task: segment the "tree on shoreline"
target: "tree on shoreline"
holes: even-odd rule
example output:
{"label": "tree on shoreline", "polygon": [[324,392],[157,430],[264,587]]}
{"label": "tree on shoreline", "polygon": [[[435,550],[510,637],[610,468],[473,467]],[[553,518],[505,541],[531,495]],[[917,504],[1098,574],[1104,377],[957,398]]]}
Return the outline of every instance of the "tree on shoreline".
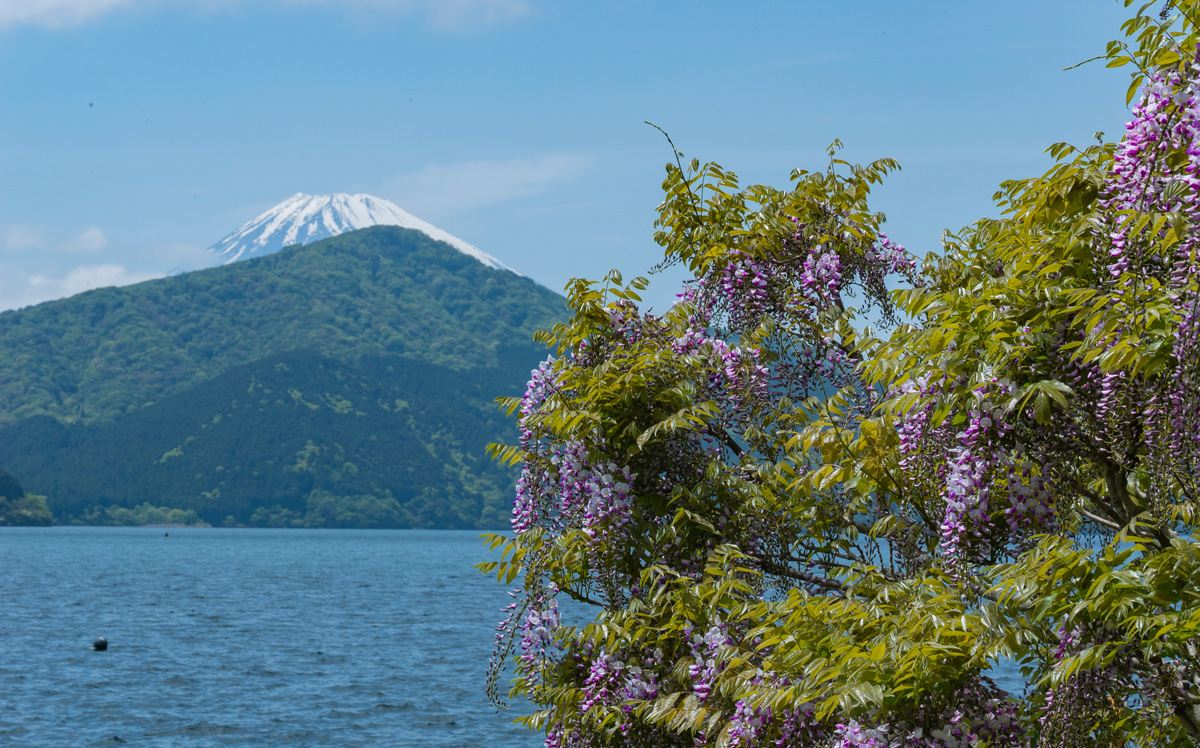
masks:
{"label": "tree on shoreline", "polygon": [[[1180,0],[1166,19],[1144,5],[1104,55],[1111,65],[1134,64],[1132,120],[1120,142],[1050,148],[1057,164],[1042,177],[1005,183],[996,195],[1005,217],[968,226],[920,265],[884,235],[867,196],[896,164],[849,165],[831,148],[827,171],[793,173],[793,188],[740,187],[734,174],[711,164],[669,165],[656,236],[670,264],[684,264],[693,275],[674,309],[656,316],[636,306],[644,280],[576,281],[568,290],[573,319],[542,336],[557,355],[533,373],[525,397],[508,402],[521,421],[521,443],[495,452],[522,465],[510,538],[494,537],[505,559],[484,568],[523,584],[498,634],[492,688],[507,661],[517,669],[512,691],[539,707],[524,722],[547,733],[547,745],[900,746],[1186,746],[1200,741],[1200,543],[1192,538],[1200,495],[1200,207],[1200,0]],[[1006,693],[987,676],[992,664],[1015,659],[1026,679],[1025,693]],[[596,605],[594,624],[564,626],[557,611],[561,595]],[[887,281],[900,277],[908,287],[890,292]]]}
{"label": "tree on shoreline", "polygon": [[26,494],[18,478],[0,468],[0,526],[12,525],[25,526],[47,526],[53,523],[53,518],[47,506],[46,497]]}

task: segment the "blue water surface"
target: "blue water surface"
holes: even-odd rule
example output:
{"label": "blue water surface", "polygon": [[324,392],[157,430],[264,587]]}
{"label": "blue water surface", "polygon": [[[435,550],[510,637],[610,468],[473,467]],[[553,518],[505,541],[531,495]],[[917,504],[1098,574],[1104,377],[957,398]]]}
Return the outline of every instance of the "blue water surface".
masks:
{"label": "blue water surface", "polygon": [[[483,694],[493,628],[508,598],[503,589],[471,568],[488,557],[476,532],[54,527],[0,529],[0,746],[42,748],[61,746],[339,746],[535,747],[541,737],[511,724],[513,713],[497,714]],[[91,652],[91,641],[101,634],[111,643],[107,652]]]}

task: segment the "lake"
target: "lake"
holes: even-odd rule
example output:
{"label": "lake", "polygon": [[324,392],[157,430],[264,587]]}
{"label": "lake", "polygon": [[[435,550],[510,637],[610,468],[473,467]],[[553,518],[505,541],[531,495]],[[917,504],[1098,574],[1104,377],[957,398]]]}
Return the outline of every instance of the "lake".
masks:
{"label": "lake", "polygon": [[[482,746],[508,748],[541,746],[541,736],[510,724],[514,714],[497,714],[483,694],[493,628],[509,598],[503,588],[471,567],[488,556],[476,532],[54,527],[0,529],[0,744],[7,748],[65,746]],[[91,652],[91,641],[100,634],[111,643],[107,652]]]}
{"label": "lake", "polygon": [[[209,746],[304,747],[407,746],[530,748],[541,745],[541,736],[511,725],[512,713],[497,714],[483,694],[494,625],[509,597],[493,578],[477,574],[472,566],[488,557],[475,531],[408,531],[54,527],[0,529],[0,747],[43,748],[54,746]],[[1002,685],[1020,692],[1019,680],[1010,664],[996,674]],[[107,652],[91,652],[90,644],[100,634],[111,642]]]}

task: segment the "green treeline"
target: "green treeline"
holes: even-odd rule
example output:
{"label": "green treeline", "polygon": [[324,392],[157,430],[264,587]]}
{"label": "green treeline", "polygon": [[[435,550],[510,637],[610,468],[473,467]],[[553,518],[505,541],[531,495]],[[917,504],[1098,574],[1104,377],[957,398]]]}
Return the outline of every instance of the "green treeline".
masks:
{"label": "green treeline", "polygon": [[410,526],[405,511],[390,493],[382,497],[370,495],[340,496],[316,489],[307,499],[303,512],[287,509],[277,504],[269,508],[260,506],[252,515],[249,524],[256,527],[278,527],[356,528],[361,527],[393,528]]}
{"label": "green treeline", "polygon": [[53,518],[46,502],[46,497],[26,494],[20,483],[12,474],[0,469],[0,526],[47,526],[53,524]]}
{"label": "green treeline", "polygon": [[118,507],[94,508],[73,521],[80,524],[95,525],[135,526],[150,525],[204,525],[194,510],[174,509],[154,506],[148,503],[144,503],[132,508]]}
{"label": "green treeline", "polygon": [[54,519],[48,506],[46,497],[28,494],[16,500],[0,499],[0,526],[49,526],[54,524]]}

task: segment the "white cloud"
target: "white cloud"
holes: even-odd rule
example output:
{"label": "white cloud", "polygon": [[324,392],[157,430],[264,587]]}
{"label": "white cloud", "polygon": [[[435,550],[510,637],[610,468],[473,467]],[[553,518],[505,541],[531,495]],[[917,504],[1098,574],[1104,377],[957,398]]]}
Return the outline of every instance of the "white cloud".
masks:
{"label": "white cloud", "polygon": [[24,225],[14,225],[6,228],[4,235],[3,246],[5,250],[15,251],[38,248],[44,245],[45,241],[40,227]]}
{"label": "white cloud", "polygon": [[529,12],[529,4],[523,0],[432,0],[427,11],[430,21],[435,28],[454,29],[469,26],[489,25],[521,16]]}
{"label": "white cloud", "polygon": [[162,266],[168,268],[166,275],[218,266],[223,258],[201,245],[181,242],[164,244],[154,247],[153,260]]}
{"label": "white cloud", "polygon": [[162,274],[128,270],[125,266],[117,264],[80,265],[61,275],[37,274],[24,274],[5,267],[0,275],[0,310],[14,309],[70,296],[97,288],[112,286],[122,286],[162,277]]}
{"label": "white cloud", "polygon": [[71,27],[80,25],[111,10],[133,5],[136,0],[0,0],[0,27],[23,25],[36,25],[54,29]]}
{"label": "white cloud", "polygon": [[454,30],[470,27],[486,26],[522,16],[530,10],[527,0],[285,0],[290,5],[334,5],[394,13],[417,13],[425,16],[432,27],[443,30]]}
{"label": "white cloud", "polygon": [[65,243],[65,248],[73,252],[96,253],[107,247],[109,242],[103,231],[97,227],[91,227],[71,238]]}
{"label": "white cloud", "polygon": [[0,28],[28,25],[57,29],[79,26],[109,12],[138,5],[143,6],[172,4],[197,6],[203,10],[255,3],[287,6],[310,5],[327,5],[393,13],[422,15],[432,27],[443,30],[454,30],[467,27],[489,25],[524,15],[530,9],[527,0],[0,0]]}
{"label": "white cloud", "polygon": [[401,174],[386,181],[385,188],[388,197],[404,209],[420,217],[438,218],[472,209],[538,194],[556,185],[574,181],[584,174],[594,161],[592,157],[579,154],[552,154],[536,158],[522,159],[470,161],[452,165],[429,165],[420,170]]}
{"label": "white cloud", "polygon": [[102,265],[80,266],[72,270],[64,277],[57,281],[57,288],[63,296],[73,295],[92,289],[111,286],[124,286],[160,277],[162,274],[130,271],[120,264],[100,264]]}

